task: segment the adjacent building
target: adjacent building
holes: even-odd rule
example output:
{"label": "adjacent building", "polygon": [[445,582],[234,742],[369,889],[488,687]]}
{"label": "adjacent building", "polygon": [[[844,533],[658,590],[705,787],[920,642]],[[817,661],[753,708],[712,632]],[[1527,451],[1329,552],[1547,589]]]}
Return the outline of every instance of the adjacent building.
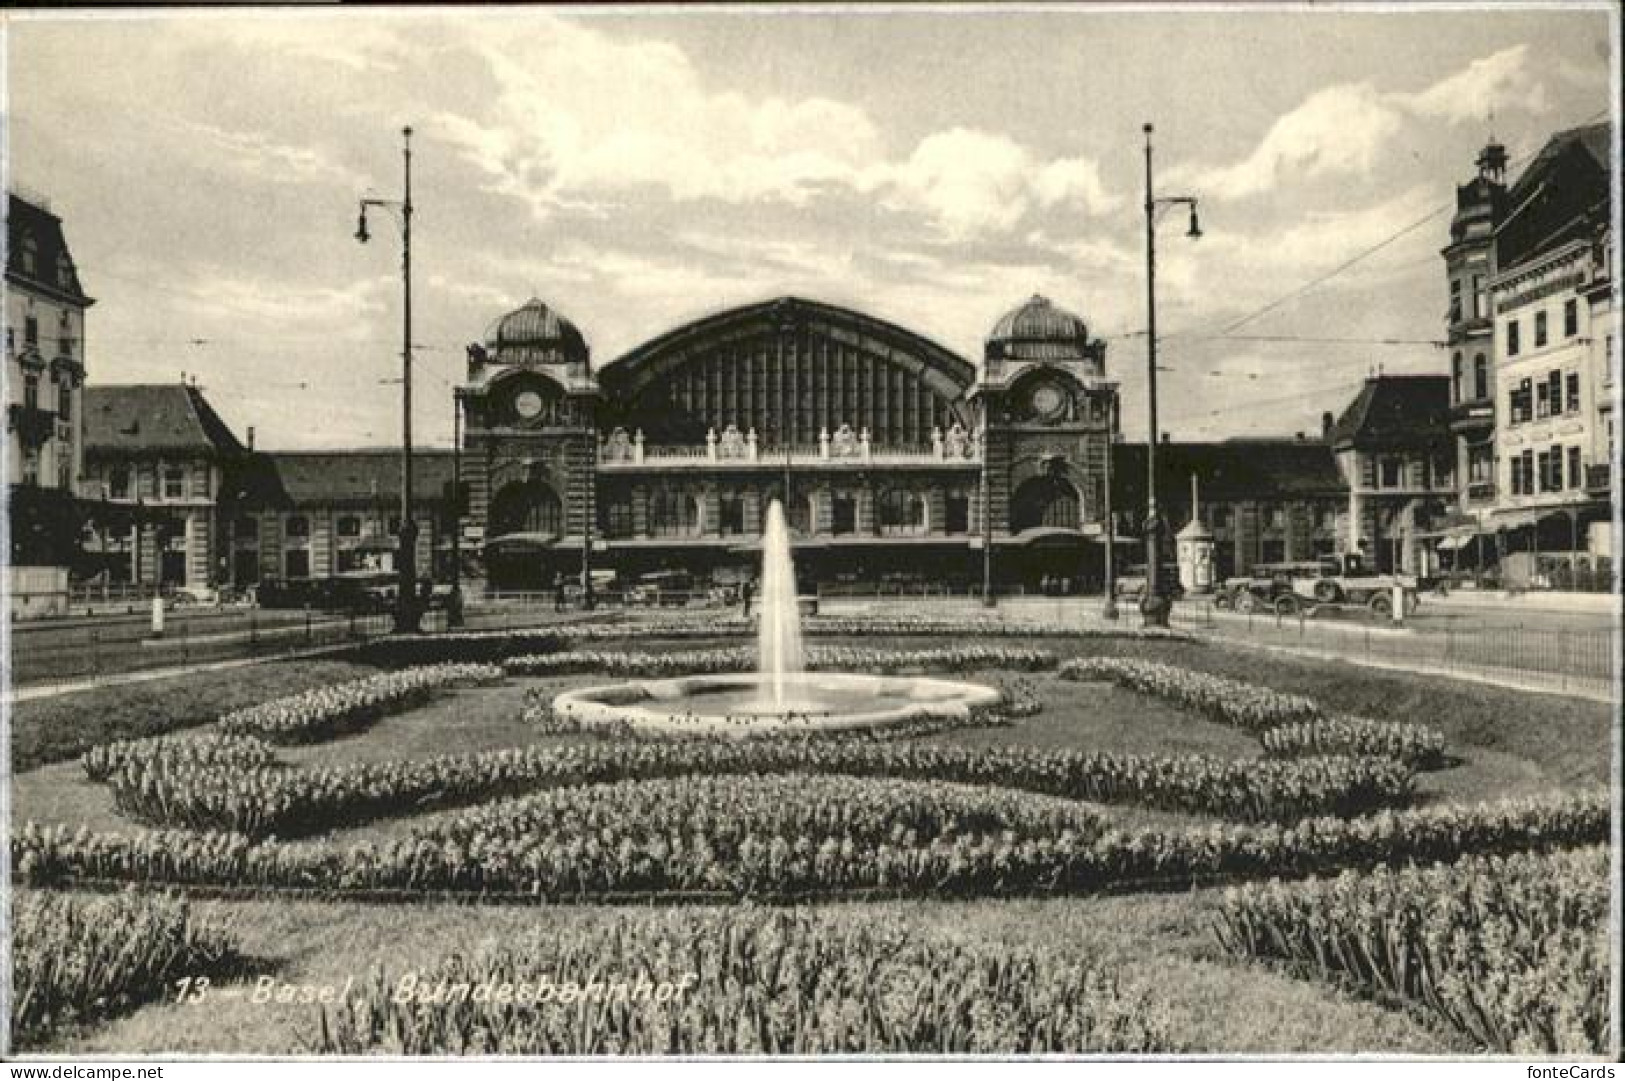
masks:
{"label": "adjacent building", "polygon": [[1379,375],[1368,378],[1354,400],[1329,427],[1329,443],[1347,492],[1346,532],[1339,551],[1359,554],[1367,565],[1384,572],[1430,575],[1437,570],[1431,555],[1435,530],[1445,521],[1457,499],[1455,463],[1458,455],[1449,424],[1453,392],[1452,377],[1424,375],[1393,376]]}
{"label": "adjacent building", "polygon": [[[304,580],[366,571],[394,573],[399,550],[402,454],[397,448],[253,453],[243,463],[228,494],[225,528],[219,547],[219,584],[242,590],[269,580]],[[419,575],[450,577],[452,451],[427,447],[414,451],[414,517],[419,525],[414,565]]]}
{"label": "adjacent building", "polygon": [[4,463],[11,531],[8,571],[15,611],[36,615],[62,609],[67,601],[67,562],[78,536],[76,497],[83,464],[84,424],[81,398],[85,381],[85,315],[93,302],[81,285],[61,220],[43,198],[7,193],[7,251],[4,323],[5,335],[7,436]]}
{"label": "adjacent building", "polygon": [[217,551],[222,531],[222,492],[248,452],[196,386],[175,384],[93,385],[85,391],[85,494],[92,502],[86,547],[89,558],[88,576],[106,581],[158,587],[211,586],[219,582]]}
{"label": "adjacent building", "polygon": [[1618,315],[1614,300],[1611,195],[1612,128],[1606,123],[1555,134],[1506,194],[1506,209],[1495,232],[1494,274],[1490,282],[1496,350],[1494,387],[1497,466],[1494,502],[1489,516],[1503,577],[1514,584],[1558,585],[1606,576],[1612,548],[1612,501],[1615,494],[1613,384]]}
{"label": "adjacent building", "polygon": [[1482,515],[1495,505],[1496,492],[1495,405],[1496,340],[1490,289],[1496,270],[1495,232],[1505,214],[1507,152],[1500,144],[1491,142],[1478,155],[1476,177],[1457,188],[1457,209],[1451,225],[1451,243],[1443,249],[1449,293],[1447,316],[1447,345],[1450,355],[1450,429],[1456,443],[1457,513],[1454,531],[1439,538],[1445,551],[1457,551],[1482,528]]}

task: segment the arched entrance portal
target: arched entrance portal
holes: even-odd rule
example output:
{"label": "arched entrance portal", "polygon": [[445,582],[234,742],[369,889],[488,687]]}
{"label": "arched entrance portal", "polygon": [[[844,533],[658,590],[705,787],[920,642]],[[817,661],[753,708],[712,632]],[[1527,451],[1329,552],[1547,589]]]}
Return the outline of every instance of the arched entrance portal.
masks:
{"label": "arched entrance portal", "polygon": [[562,505],[558,496],[548,484],[538,480],[511,483],[502,487],[493,498],[489,515],[488,536],[497,537],[518,533],[533,534],[555,537],[562,532]]}
{"label": "arched entrance portal", "polygon": [[1012,528],[1017,533],[1036,527],[1050,527],[1077,530],[1080,524],[1080,500],[1077,490],[1065,479],[1053,476],[1029,478],[1017,488],[1012,498]]}

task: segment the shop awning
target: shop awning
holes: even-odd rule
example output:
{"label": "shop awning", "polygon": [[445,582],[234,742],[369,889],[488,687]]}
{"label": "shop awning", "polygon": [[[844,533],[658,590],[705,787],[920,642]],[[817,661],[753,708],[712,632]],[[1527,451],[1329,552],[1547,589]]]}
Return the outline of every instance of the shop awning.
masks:
{"label": "shop awning", "polygon": [[518,551],[551,549],[559,544],[561,538],[558,534],[526,532],[506,534],[488,539],[484,546],[487,551],[498,550]]}
{"label": "shop awning", "polygon": [[1053,546],[1058,544],[1081,543],[1086,539],[1086,534],[1075,528],[1048,526],[1034,526],[1010,536],[1008,543],[1022,545],[1044,545]]}

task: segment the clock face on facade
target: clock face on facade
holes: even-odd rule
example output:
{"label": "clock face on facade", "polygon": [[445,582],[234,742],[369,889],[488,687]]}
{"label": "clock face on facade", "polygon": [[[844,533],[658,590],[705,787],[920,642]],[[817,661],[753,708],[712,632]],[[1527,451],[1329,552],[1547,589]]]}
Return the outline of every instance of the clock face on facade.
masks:
{"label": "clock face on facade", "polygon": [[1029,398],[1029,408],[1032,416],[1041,421],[1052,422],[1061,419],[1068,403],[1068,395],[1062,387],[1052,382],[1043,382],[1034,387]]}
{"label": "clock face on facade", "polygon": [[541,414],[543,407],[543,400],[540,394],[533,390],[525,390],[516,395],[514,402],[515,410],[520,418],[526,420],[533,420]]}

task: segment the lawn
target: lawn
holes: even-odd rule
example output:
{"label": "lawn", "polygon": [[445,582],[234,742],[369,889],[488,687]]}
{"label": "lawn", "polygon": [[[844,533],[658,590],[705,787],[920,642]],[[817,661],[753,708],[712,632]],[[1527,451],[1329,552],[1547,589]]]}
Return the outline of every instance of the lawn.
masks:
{"label": "lawn", "polygon": [[[1218,1054],[1334,1052],[1442,1053],[1474,1050],[1465,1039],[1419,1009],[1331,983],[1295,978],[1277,967],[1239,960],[1222,952],[1211,935],[1219,891],[1039,899],[847,903],[821,907],[852,921],[896,915],[921,934],[1006,943],[1109,963],[1125,977],[1155,988],[1158,1007],[1189,1049]],[[1199,643],[1057,638],[1018,640],[1061,657],[1131,655],[1312,697],[1328,709],[1384,720],[1426,723],[1446,734],[1450,768],[1417,777],[1415,804],[1466,803],[1507,796],[1534,796],[1607,781],[1611,711],[1593,703]],[[133,824],[114,810],[108,786],[89,783],[73,755],[103,741],[200,725],[233,708],[376,672],[376,667],[326,660],[278,663],[23,704],[14,715],[13,819],[129,833]],[[654,910],[585,904],[553,906],[542,923],[534,909],[433,903],[399,905],[243,899],[207,903],[227,918],[258,971],[300,984],[339,984],[349,975],[364,980],[383,962],[393,975],[542,926],[568,928]],[[1259,758],[1259,742],[1248,734],[1113,684],[1064,682],[1052,672],[984,671],[957,675],[1030,693],[1043,709],[1006,726],[956,729],[922,739],[967,748],[1024,748],[1157,756],[1192,754],[1233,761]],[[444,691],[424,706],[386,717],[358,735],[276,750],[281,761],[295,768],[387,763],[542,745],[598,742],[590,736],[541,734],[522,717],[527,697],[606,681],[602,675],[509,679],[497,686]],[[60,1035],[50,1049],[61,1052],[289,1053],[307,1049],[315,1034],[315,1007],[250,1003],[245,980],[214,988],[203,1026],[199,1006],[157,1002],[100,1026]],[[1114,829],[1217,827],[1220,820],[1132,806],[1111,806],[1104,811]],[[337,830],[331,841],[391,843],[443,817],[420,814],[388,817]],[[591,650],[657,652],[739,646],[739,638],[666,642],[632,638],[593,641]],[[937,637],[865,637],[864,649],[925,649],[954,644]]]}
{"label": "lawn", "polygon": [[[1365,1001],[1324,984],[1302,981],[1263,968],[1239,966],[1217,953],[1205,936],[1213,899],[1206,893],[1054,901],[914,902],[832,906],[839,915],[862,921],[898,913],[920,932],[1018,943],[1095,958],[1154,985],[1168,1022],[1191,1047],[1217,1054],[1387,1051],[1398,1054],[1458,1053],[1471,1049],[1410,1013]],[[450,905],[378,906],[338,904],[238,902],[217,905],[241,931],[243,948],[260,962],[260,970],[293,985],[341,986],[353,974],[361,985],[383,965],[392,981],[408,969],[428,969],[436,958],[475,950],[534,930],[540,920],[567,939],[572,926],[652,912],[578,905],[546,910]],[[244,979],[219,986],[204,1005],[157,1004],[62,1042],[55,1050],[67,1055],[154,1052],[181,1054],[281,1054],[302,1052],[315,1037],[317,1007],[252,1003],[252,980]]]}

